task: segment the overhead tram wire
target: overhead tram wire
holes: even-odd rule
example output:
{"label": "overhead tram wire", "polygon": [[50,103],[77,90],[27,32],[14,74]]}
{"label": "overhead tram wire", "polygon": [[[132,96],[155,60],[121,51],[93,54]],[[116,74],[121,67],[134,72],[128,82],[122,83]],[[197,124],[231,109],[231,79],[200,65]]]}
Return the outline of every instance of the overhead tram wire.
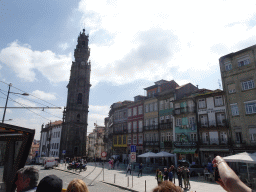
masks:
{"label": "overhead tram wire", "polygon": [[[49,104],[53,106],[57,107],[57,106],[49,102],[42,99],[31,94],[28,94],[31,96],[36,98]],[[27,91],[24,91],[16,87],[15,88],[12,84],[12,87],[20,91],[25,93]],[[9,84],[0,80],[0,82],[5,84],[8,85],[9,85]]]}
{"label": "overhead tram wire", "polygon": [[[46,119],[47,120],[51,121],[51,120],[47,118],[42,116],[35,112],[25,107],[27,106],[30,107],[28,105],[22,104],[16,101],[10,97],[9,98],[9,99],[16,103],[20,105],[25,109],[26,109],[35,114],[41,117],[42,118]],[[0,91],[0,93],[4,94],[5,96],[5,94]]]}

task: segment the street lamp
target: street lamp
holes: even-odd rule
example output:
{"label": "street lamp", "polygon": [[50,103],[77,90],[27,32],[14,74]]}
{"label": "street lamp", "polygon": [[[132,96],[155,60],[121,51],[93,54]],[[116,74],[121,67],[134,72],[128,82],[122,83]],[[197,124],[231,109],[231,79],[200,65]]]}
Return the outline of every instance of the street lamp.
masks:
{"label": "street lamp", "polygon": [[7,106],[9,95],[9,93],[15,94],[19,94],[25,96],[29,96],[29,94],[27,93],[18,93],[10,92],[10,88],[12,85],[10,82],[9,87],[7,97],[5,106],[4,111],[2,122],[3,124],[4,122],[4,120]]}

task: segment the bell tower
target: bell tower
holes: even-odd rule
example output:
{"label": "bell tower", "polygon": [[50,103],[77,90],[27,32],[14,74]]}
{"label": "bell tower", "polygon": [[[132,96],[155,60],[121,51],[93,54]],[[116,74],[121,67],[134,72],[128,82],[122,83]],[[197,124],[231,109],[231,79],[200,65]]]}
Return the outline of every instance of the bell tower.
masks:
{"label": "bell tower", "polygon": [[90,61],[88,61],[90,54],[90,49],[88,46],[89,39],[89,35],[85,35],[85,28],[83,31],[78,37],[77,43],[76,47],[74,51],[74,56],[75,60],[72,63],[69,82],[67,86],[68,90],[67,101],[66,107],[63,113],[63,122],[61,138],[60,154],[60,158],[63,158],[62,154],[64,149],[65,153],[65,157],[82,157],[86,156],[86,143],[88,120],[89,96],[90,86],[91,88],[90,80],[90,76],[91,66]]}

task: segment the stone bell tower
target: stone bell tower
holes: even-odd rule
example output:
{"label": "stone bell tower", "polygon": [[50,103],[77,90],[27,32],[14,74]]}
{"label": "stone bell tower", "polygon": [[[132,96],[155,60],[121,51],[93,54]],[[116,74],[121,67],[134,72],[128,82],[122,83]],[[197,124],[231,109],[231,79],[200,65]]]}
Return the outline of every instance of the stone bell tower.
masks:
{"label": "stone bell tower", "polygon": [[68,90],[67,101],[66,108],[64,109],[63,120],[62,132],[61,137],[60,156],[61,160],[64,156],[62,154],[65,150],[65,157],[82,157],[86,156],[86,143],[88,120],[89,96],[90,86],[91,88],[90,80],[90,76],[91,66],[90,61],[88,61],[90,54],[90,50],[88,46],[89,39],[89,35],[85,35],[85,28],[83,31],[78,37],[76,48],[74,51],[74,56],[75,60],[72,63],[69,82],[67,86]]}

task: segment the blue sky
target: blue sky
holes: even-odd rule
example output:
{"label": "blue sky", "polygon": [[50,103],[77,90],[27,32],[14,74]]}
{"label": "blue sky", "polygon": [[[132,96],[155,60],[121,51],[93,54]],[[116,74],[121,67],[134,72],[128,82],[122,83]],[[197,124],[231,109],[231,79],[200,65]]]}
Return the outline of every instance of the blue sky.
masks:
{"label": "blue sky", "polygon": [[[132,100],[137,94],[144,95],[144,88],[161,79],[174,80],[181,85],[190,82],[202,88],[215,89],[219,88],[218,80],[221,79],[220,74],[218,60],[223,55],[243,49],[256,43],[256,19],[255,15],[256,3],[252,0],[242,4],[238,1],[215,1],[211,3],[207,1],[153,1],[81,0],[67,1],[69,0],[12,1],[2,0],[0,7],[1,12],[0,17],[1,34],[0,39],[0,81],[5,82],[0,84],[1,93],[0,98],[0,105],[4,107],[9,83],[14,84],[10,91],[19,93],[23,91],[28,93],[32,96],[27,97],[10,94],[9,106],[20,106],[18,103],[28,106],[58,106],[63,108],[66,104],[67,91],[70,69],[77,38],[84,26],[89,35],[91,54],[90,58],[92,67],[91,76],[91,85],[89,108],[89,133],[92,129],[94,121],[102,125],[112,103],[124,100]],[[41,124],[61,119],[63,110],[32,110],[33,112],[23,109],[8,109],[5,119],[14,119],[10,121],[5,121],[11,124],[36,129],[36,139],[40,139],[40,130]],[[0,115],[4,113],[2,108]]]}

